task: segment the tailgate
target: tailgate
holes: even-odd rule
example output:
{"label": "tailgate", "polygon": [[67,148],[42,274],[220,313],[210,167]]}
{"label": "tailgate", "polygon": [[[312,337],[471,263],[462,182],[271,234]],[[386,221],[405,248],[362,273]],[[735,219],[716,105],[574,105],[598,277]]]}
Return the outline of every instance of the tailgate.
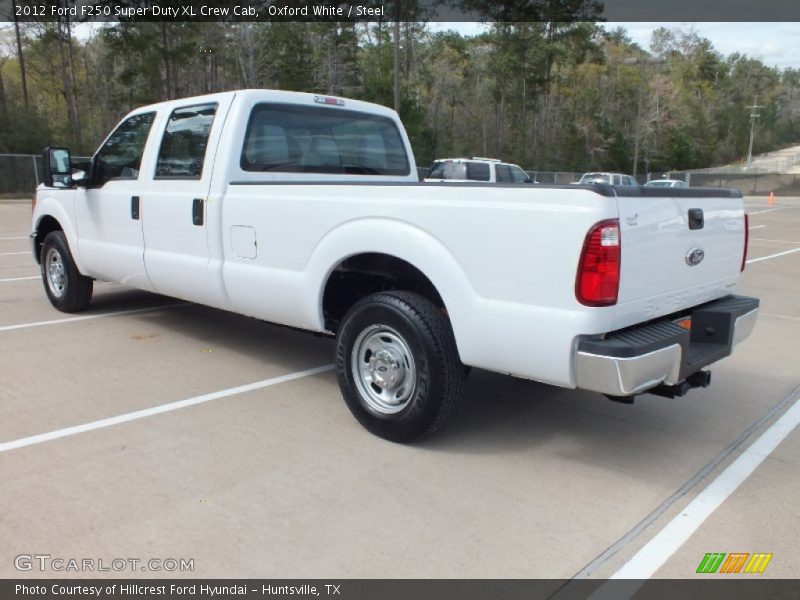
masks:
{"label": "tailgate", "polygon": [[646,316],[654,317],[678,311],[731,293],[739,277],[744,249],[744,206],[739,190],[701,189],[616,188],[622,241],[621,277],[618,302],[639,304]]}

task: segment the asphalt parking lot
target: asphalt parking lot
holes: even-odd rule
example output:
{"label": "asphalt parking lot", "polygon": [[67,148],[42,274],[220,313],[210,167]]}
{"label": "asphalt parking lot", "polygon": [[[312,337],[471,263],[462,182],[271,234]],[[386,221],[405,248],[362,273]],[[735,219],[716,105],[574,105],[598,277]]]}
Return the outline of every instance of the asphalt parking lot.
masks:
{"label": "asphalt parking lot", "polygon": [[[772,452],[752,444],[779,431],[800,398],[800,198],[779,198],[775,207],[762,198],[747,198],[751,229],[750,256],[738,292],[762,299],[760,318],[753,336],[713,369],[713,386],[674,400],[644,395],[632,407],[613,403],[596,394],[559,389],[474,369],[460,413],[443,432],[413,446],[396,445],[369,435],[348,413],[331,370],[333,341],[216,310],[106,284],[97,284],[91,309],[74,317],[50,308],[28,247],[30,204],[0,202],[0,577],[125,576],[124,572],[18,571],[15,556],[41,554],[68,559],[193,559],[192,572],[147,571],[141,577],[534,578],[607,577],[646,565],[655,577],[692,577],[706,552],[773,553],[763,577],[800,577],[800,428],[791,430]],[[752,475],[733,486],[730,473],[741,472],[740,459],[755,465]],[[694,508],[712,502],[705,519]]]}

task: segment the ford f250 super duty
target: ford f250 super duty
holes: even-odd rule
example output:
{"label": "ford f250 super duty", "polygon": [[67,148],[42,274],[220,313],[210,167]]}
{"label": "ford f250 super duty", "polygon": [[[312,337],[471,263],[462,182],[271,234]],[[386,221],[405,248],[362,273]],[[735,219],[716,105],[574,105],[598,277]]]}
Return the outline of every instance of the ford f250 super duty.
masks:
{"label": "ford f250 super duty", "polygon": [[45,183],[38,188],[32,220],[32,246],[49,300],[59,311],[80,311],[90,304],[94,279],[114,282],[301,329],[336,335],[336,363],[341,391],[351,412],[370,432],[395,441],[410,441],[441,426],[455,408],[469,367],[477,367],[568,388],[590,389],[625,403],[644,391],[674,397],[710,383],[706,366],[726,356],[754,329],[759,300],[732,295],[747,256],[747,221],[739,191],[618,187],[610,185],[564,186],[419,182],[409,141],[396,112],[374,104],[326,96],[265,90],[245,90],[165,102],[133,110],[108,136],[83,170],[73,170],[68,149],[45,148]]}

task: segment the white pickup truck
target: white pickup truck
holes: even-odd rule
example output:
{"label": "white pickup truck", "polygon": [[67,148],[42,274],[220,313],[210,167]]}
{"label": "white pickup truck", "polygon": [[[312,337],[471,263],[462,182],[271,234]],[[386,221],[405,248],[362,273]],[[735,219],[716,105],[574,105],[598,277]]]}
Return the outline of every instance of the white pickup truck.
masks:
{"label": "white pickup truck", "polygon": [[336,365],[342,394],[354,416],[370,431],[391,441],[410,441],[440,427],[455,408],[469,365],[564,387],[597,391],[623,403],[646,391],[673,397],[709,383],[708,365],[724,357],[754,329],[759,300],[733,295],[747,252],[747,221],[739,191],[566,185],[419,183],[411,146],[395,111],[355,100],[269,90],[246,90],[166,102],[133,110],[102,143],[85,170],[72,172],[68,149],[45,148],[45,184],[38,188],[32,218],[32,246],[49,300],[59,310],[73,313],[89,306],[94,280],[110,281],[297,328],[336,335]]}

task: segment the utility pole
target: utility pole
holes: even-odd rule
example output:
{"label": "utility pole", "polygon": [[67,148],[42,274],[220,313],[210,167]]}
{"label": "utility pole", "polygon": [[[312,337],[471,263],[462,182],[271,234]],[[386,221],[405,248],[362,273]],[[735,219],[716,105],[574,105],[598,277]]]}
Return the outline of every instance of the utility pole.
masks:
{"label": "utility pole", "polygon": [[754,105],[747,107],[751,112],[750,115],[750,133],[748,150],[747,161],[747,169],[750,169],[752,162],[752,156],[754,141],[755,120],[760,117],[760,114],[756,113],[756,110],[765,106],[757,105],[757,94],[754,98]]}
{"label": "utility pole", "polygon": [[395,0],[395,11],[394,34],[394,64],[393,68],[394,86],[394,110],[399,113],[400,107],[399,73],[399,49],[400,27],[400,0]]}
{"label": "utility pole", "polygon": [[29,110],[29,102],[25,64],[20,31],[19,22],[16,13],[16,0],[12,0],[12,7],[15,33],[18,57],[19,62],[24,105],[26,110]]}
{"label": "utility pole", "polygon": [[637,177],[641,131],[641,118],[643,98],[643,86],[640,84],[639,89],[637,111],[635,135],[634,153],[632,174],[635,179]]}

